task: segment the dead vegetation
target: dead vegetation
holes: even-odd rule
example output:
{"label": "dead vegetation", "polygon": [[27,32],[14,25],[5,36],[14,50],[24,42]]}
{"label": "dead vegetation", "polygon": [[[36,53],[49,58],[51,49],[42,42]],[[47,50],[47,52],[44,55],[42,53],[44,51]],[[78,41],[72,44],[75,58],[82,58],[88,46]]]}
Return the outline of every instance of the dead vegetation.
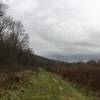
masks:
{"label": "dead vegetation", "polygon": [[[72,63],[60,66],[59,65],[54,67],[50,67],[46,69],[61,76],[66,80],[66,79],[74,83],[79,84],[79,85],[88,89],[92,89],[94,91],[100,91],[100,63],[98,62],[92,62],[84,63],[81,62],[77,63]],[[98,95],[100,96],[99,93]]]}
{"label": "dead vegetation", "polygon": [[3,70],[2,72],[0,68],[1,73],[0,74],[0,90],[5,89],[5,90],[9,88],[9,86],[15,85],[18,86],[18,84],[22,84],[20,83],[30,75],[34,72],[31,72],[34,70],[30,69],[24,69],[14,70],[15,69],[12,70],[5,71]]}

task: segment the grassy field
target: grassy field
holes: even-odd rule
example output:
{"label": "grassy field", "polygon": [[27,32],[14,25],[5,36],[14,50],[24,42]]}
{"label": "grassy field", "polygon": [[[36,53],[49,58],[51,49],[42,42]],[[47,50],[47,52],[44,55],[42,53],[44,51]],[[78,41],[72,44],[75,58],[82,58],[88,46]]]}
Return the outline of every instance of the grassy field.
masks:
{"label": "grassy field", "polygon": [[32,72],[28,73],[22,80],[19,81],[21,82],[10,83],[6,89],[2,89],[1,87],[0,92],[0,100],[97,100],[96,98],[90,95],[88,95],[68,82],[66,82],[63,80],[58,76],[54,74],[48,72],[44,70],[40,69],[38,73]]}

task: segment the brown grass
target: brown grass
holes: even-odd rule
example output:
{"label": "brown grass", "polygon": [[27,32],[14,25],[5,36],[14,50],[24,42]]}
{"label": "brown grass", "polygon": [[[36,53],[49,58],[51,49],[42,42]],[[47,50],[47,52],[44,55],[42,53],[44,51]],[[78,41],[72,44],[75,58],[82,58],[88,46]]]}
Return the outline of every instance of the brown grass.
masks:
{"label": "brown grass", "polygon": [[94,91],[100,91],[100,63],[94,63],[90,62],[92,63],[78,63],[68,64],[60,66],[50,67],[46,70],[48,70],[59,75],[63,77],[63,78],[75,83],[80,85],[81,86],[86,88],[91,89]]}
{"label": "brown grass", "polygon": [[32,71],[38,71],[38,69],[34,69],[33,67],[26,67],[28,68],[19,67],[15,66],[17,67],[2,66],[1,68],[0,66],[0,91],[2,89],[6,89],[7,88],[8,90],[9,86],[16,84],[14,85],[19,84],[20,84],[20,82],[26,78],[27,76],[28,78],[28,75],[32,74]]}

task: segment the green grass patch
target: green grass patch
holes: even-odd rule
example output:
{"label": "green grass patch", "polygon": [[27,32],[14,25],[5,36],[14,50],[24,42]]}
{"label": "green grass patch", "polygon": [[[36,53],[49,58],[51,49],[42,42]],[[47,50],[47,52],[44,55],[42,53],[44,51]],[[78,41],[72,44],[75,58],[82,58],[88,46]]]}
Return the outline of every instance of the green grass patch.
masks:
{"label": "green grass patch", "polygon": [[96,98],[90,95],[86,95],[85,93],[81,91],[77,88],[72,85],[68,82],[65,82],[65,81],[61,79],[62,78],[56,75],[41,69],[40,69],[38,73],[34,73],[34,72],[30,75],[21,81],[20,84],[15,84],[11,85],[9,89],[7,89],[5,93],[0,96],[0,100],[96,100]]}

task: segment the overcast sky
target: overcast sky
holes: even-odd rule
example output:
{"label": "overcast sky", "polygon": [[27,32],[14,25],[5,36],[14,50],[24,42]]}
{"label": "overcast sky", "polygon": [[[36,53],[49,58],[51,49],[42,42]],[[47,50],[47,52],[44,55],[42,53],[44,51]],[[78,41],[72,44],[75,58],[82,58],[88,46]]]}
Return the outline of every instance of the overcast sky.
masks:
{"label": "overcast sky", "polygon": [[51,55],[55,54],[54,55],[58,54],[59,55],[64,55],[83,54],[96,54],[100,53],[100,0],[5,0],[7,1],[9,5],[8,14],[10,14],[14,18],[17,20],[21,20],[25,27],[26,32],[29,33],[30,38],[30,42],[31,46],[34,50],[35,53],[44,56]]}

